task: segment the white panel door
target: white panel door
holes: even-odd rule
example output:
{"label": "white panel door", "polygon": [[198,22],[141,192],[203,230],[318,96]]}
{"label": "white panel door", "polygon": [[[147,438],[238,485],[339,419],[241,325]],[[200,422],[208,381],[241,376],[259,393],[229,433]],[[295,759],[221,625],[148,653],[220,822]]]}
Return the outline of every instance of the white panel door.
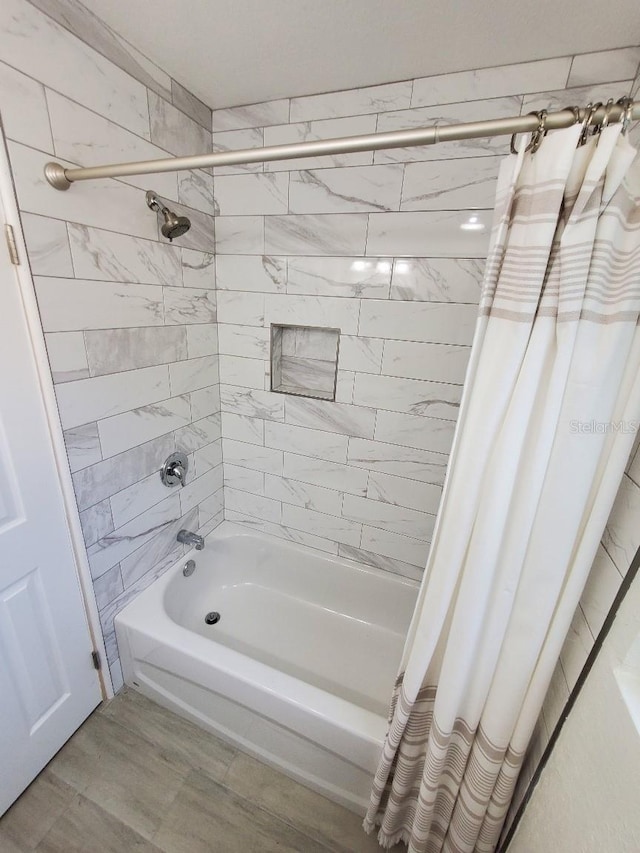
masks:
{"label": "white panel door", "polygon": [[0,746],[0,815],[13,802],[101,700],[98,676],[92,662],[92,645],[75,565],[54,454],[16,271],[10,260],[4,233],[5,213],[0,197]]}

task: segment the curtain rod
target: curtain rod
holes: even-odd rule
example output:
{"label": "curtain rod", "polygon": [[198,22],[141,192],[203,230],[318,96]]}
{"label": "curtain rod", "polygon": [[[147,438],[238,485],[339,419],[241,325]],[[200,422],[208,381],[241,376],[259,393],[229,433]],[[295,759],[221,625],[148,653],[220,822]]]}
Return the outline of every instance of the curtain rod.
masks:
{"label": "curtain rod", "polygon": [[[541,114],[532,113],[524,116],[448,125],[439,125],[423,128],[257,148],[80,168],[66,168],[55,162],[47,163],[44,170],[45,176],[50,185],[59,190],[67,190],[76,181],[178,171],[210,167],[273,161],[308,157],[435,144],[448,141],[533,132],[540,128]],[[544,130],[568,128],[579,121],[597,125],[606,121],[615,122],[623,118],[640,119],[640,102],[629,101],[625,104],[618,103],[578,109],[572,107],[544,114]]]}

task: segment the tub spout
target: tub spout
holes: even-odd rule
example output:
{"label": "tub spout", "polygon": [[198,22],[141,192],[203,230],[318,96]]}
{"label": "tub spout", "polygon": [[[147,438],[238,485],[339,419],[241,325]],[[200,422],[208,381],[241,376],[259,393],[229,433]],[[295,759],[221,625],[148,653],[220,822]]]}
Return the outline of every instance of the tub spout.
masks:
{"label": "tub spout", "polygon": [[195,546],[195,550],[203,550],[205,546],[204,538],[202,536],[182,528],[177,535],[177,541],[180,543]]}

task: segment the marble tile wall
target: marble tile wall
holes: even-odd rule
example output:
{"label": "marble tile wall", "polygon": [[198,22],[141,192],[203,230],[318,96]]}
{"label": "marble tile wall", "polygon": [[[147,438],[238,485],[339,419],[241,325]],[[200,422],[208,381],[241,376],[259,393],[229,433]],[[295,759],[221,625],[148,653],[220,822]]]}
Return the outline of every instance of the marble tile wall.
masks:
{"label": "marble tile wall", "polygon": [[[509,141],[501,138],[470,140],[425,147],[221,168],[215,178],[218,309],[226,517],[252,527],[418,579],[426,560],[455,425],[474,326],[497,171]],[[362,89],[213,111],[213,150],[251,147],[505,116],[619,97],[639,88],[640,47],[460,73]],[[514,803],[517,807],[640,541],[640,450],[629,468],[555,674],[523,769]],[[325,324],[341,328],[337,403],[268,395],[268,337],[271,322]],[[460,229],[471,219],[485,230]],[[639,144],[639,123],[631,138]]]}
{"label": "marble tile wall", "polygon": [[[211,148],[211,111],[73,0],[5,0],[0,11],[0,105],[51,368],[115,689],[122,683],[112,619],[116,612],[183,553],[175,538],[182,526],[207,532],[222,520],[222,460],[215,289],[213,177],[204,171],[79,184],[63,194],[45,184],[41,169],[50,158],[81,165],[203,151]],[[190,232],[172,244],[159,238],[155,216],[145,207],[144,189],[152,189],[193,220]],[[189,453],[190,473],[186,488],[169,491],[157,474],[166,456],[177,448]]]}

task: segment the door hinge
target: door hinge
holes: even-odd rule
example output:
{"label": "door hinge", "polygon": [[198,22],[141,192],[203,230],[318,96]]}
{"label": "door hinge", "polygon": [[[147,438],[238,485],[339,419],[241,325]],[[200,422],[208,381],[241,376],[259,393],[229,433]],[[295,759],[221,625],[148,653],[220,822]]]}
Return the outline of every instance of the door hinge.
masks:
{"label": "door hinge", "polygon": [[98,651],[92,651],[91,655],[92,657],[93,665],[96,670],[101,670],[101,660],[100,655]]}
{"label": "door hinge", "polygon": [[19,265],[20,261],[13,227],[9,224],[5,224],[5,232],[8,249],[11,262],[15,265]]}

